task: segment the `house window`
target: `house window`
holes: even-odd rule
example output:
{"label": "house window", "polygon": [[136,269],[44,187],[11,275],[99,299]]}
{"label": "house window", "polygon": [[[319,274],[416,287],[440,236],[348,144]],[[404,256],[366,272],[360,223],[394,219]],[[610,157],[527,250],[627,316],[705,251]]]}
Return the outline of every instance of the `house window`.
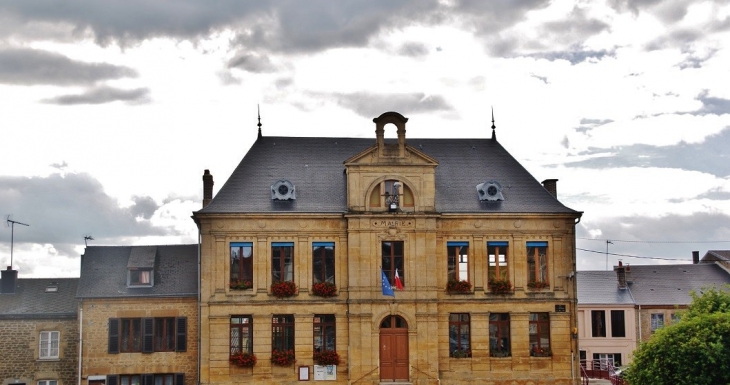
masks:
{"label": "house window", "polygon": [[508,242],[488,242],[487,244],[489,264],[488,277],[488,282],[495,280],[509,280],[507,254]]}
{"label": "house window", "polygon": [[294,351],[294,319],[293,315],[274,315],[272,318],[272,350],[281,351],[286,351],[290,350]]}
{"label": "house window", "polygon": [[[111,375],[106,375],[106,381],[102,380],[100,382],[101,384],[112,385],[185,385],[185,373],[162,373],[158,374],[154,373],[149,374],[139,374]],[[88,382],[92,382],[96,383],[96,379]]]}
{"label": "house window", "polygon": [[252,325],[252,316],[248,315],[244,315],[240,316],[232,316],[230,319],[230,355],[232,356],[238,353],[246,353],[250,354],[253,352],[252,347],[253,330]]}
{"label": "house window", "polygon": [[651,319],[651,330],[652,334],[654,332],[658,329],[663,327],[664,325],[664,314],[660,313],[653,313],[650,315]]}
{"label": "house window", "polygon": [[543,283],[548,281],[548,275],[547,268],[548,264],[547,257],[547,242],[527,242],[527,254],[528,276],[528,282]]}
{"label": "house window", "polygon": [[623,310],[611,310],[611,333],[612,337],[626,337],[625,328],[625,315]]}
{"label": "house window", "polygon": [[39,359],[54,359],[59,358],[59,345],[60,331],[41,331],[39,337]]}
{"label": "house window", "polygon": [[293,257],[294,243],[272,243],[272,282],[276,282],[293,281]]}
{"label": "house window", "polygon": [[108,332],[108,353],[113,354],[119,353],[136,352],[151,353],[157,351],[173,351],[182,352],[187,350],[187,317],[162,317],[160,318],[115,318],[109,319]]}
{"label": "house window", "polygon": [[154,351],[175,351],[175,317],[170,317],[168,318],[154,318],[154,338],[155,344]]}
{"label": "house window", "polygon": [[681,318],[681,317],[679,314],[675,313],[671,313],[670,316],[671,322],[672,324],[676,324],[676,323],[680,322]]}
{"label": "house window", "polygon": [[453,313],[449,315],[449,356],[457,358],[471,357],[470,340],[470,315],[466,313]]}
{"label": "house window", "polygon": [[153,285],[153,270],[149,269],[130,269],[128,272],[128,286],[139,286],[148,287]]}
{"label": "house window", "polygon": [[611,367],[617,367],[621,366],[621,353],[594,353],[593,356],[594,366],[594,370],[597,363],[599,366],[600,370],[607,370]]}
{"label": "house window", "polygon": [[335,316],[331,314],[327,314],[325,315],[315,315],[313,321],[313,333],[314,337],[313,342],[314,352],[332,351],[336,351],[336,339],[335,320]]}
{"label": "house window", "polygon": [[[374,187],[370,195],[369,202],[370,207],[386,207],[391,203],[396,203],[397,206],[406,207],[414,207],[414,197],[412,192],[409,187],[402,182],[395,180],[386,180]],[[395,183],[399,183],[400,187],[396,188]]]}
{"label": "house window", "polygon": [[550,323],[549,314],[545,312],[539,313],[530,313],[529,318],[529,334],[530,354],[533,356],[546,355],[550,355]]}
{"label": "house window", "polygon": [[139,375],[120,375],[119,377],[120,385],[141,385],[141,376]]}
{"label": "house window", "polygon": [[253,244],[248,242],[241,243],[230,243],[230,285],[242,288],[251,288],[253,285],[253,258],[252,254],[253,250]]}
{"label": "house window", "polygon": [[592,337],[606,337],[606,328],[605,311],[601,310],[591,310],[592,330]]}
{"label": "house window", "polygon": [[173,375],[171,374],[155,374],[154,377],[154,385],[174,385]]}
{"label": "house window", "polygon": [[447,263],[448,281],[469,281],[469,269],[468,258],[469,246],[468,242],[447,242]]}
{"label": "house window", "polygon": [[404,243],[401,241],[387,241],[382,243],[382,269],[391,284],[395,285],[395,275],[397,270],[401,283],[405,285],[404,257],[403,256]]}
{"label": "house window", "polygon": [[58,383],[58,381],[56,380],[39,380],[37,383],[37,385],[57,385]]}
{"label": "house window", "polygon": [[335,283],[335,257],[334,250],[335,246],[334,243],[328,242],[314,242],[312,247],[313,247],[312,256],[313,254],[313,282],[316,283],[324,282]]}
{"label": "house window", "polygon": [[491,313],[489,321],[490,351],[490,355],[494,357],[506,357],[510,356],[510,317],[508,313]]}

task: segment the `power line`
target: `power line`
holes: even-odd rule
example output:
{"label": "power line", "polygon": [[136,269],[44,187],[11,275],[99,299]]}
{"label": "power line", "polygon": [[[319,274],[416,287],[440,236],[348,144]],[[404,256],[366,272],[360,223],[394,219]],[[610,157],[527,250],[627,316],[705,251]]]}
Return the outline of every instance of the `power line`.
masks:
{"label": "power line", "polygon": [[[730,240],[716,241],[654,241],[632,240],[619,240],[611,238],[610,241],[613,242],[638,243],[665,243],[669,244],[682,243],[693,243],[697,244],[708,243],[730,243]],[[585,240],[606,242],[610,239],[588,238],[576,237],[576,239]]]}
{"label": "power line", "polygon": [[639,256],[623,254],[611,253],[607,253],[603,251],[590,250],[586,249],[576,248],[576,250],[584,251],[589,252],[595,253],[606,254],[616,256],[636,258],[643,259],[654,259],[658,260],[679,261],[690,261],[687,259],[682,259],[655,257]]}

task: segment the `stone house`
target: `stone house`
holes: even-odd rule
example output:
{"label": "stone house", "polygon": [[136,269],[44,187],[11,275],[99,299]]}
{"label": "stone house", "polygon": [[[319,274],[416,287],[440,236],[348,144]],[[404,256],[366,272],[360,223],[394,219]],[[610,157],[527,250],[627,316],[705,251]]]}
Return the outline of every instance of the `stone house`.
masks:
{"label": "stone house", "polygon": [[132,246],[88,246],[81,258],[80,278],[77,295],[80,303],[79,317],[81,344],[82,385],[197,385],[198,377],[197,346],[198,314],[198,280],[197,267],[198,245]]}
{"label": "stone house", "polygon": [[[406,139],[406,117],[390,111],[374,119],[376,139],[316,137],[266,137],[260,127],[258,139],[214,198],[212,176],[207,169],[203,176],[204,207],[193,214],[201,232],[200,383],[207,385],[249,382],[259,384],[295,384],[302,380],[326,380],[342,384],[374,384],[396,382],[419,384],[535,384],[578,384],[579,376],[576,333],[575,226],[582,213],[563,206],[556,198],[556,179],[540,183],[496,141],[495,126],[489,139]],[[258,361],[252,366],[237,364],[254,354]],[[324,358],[337,354],[340,365],[333,366]],[[396,129],[395,139],[385,139],[385,129]]]}
{"label": "stone house", "polygon": [[0,384],[5,385],[72,385],[78,382],[78,329],[76,291],[78,282],[78,278],[17,279],[18,271],[9,268],[3,272],[0,281],[0,337],[3,341],[0,345]]}

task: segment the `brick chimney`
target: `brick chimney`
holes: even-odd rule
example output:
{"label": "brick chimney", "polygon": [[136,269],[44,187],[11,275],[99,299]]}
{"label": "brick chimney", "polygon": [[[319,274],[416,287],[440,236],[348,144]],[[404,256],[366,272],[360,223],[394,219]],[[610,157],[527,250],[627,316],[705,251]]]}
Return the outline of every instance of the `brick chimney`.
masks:
{"label": "brick chimney", "polygon": [[626,270],[623,265],[622,261],[618,261],[618,266],[615,266],[614,269],[616,271],[618,282],[618,288],[621,289],[626,289],[627,285],[626,274]]}
{"label": "brick chimney", "polygon": [[699,251],[692,251],[692,256],[693,264],[699,264],[700,259],[699,256]]}
{"label": "brick chimney", "polygon": [[206,169],[202,178],[203,180],[203,208],[209,204],[212,199],[213,191],[213,186],[214,184],[213,177],[208,169]]}
{"label": "brick chimney", "polygon": [[543,181],[542,180],[542,184],[547,191],[557,199],[557,183],[558,179],[547,179]]}
{"label": "brick chimney", "polygon": [[16,270],[12,270],[12,266],[8,266],[7,269],[0,272],[1,285],[0,288],[0,293],[5,294],[13,294],[15,293],[18,271]]}

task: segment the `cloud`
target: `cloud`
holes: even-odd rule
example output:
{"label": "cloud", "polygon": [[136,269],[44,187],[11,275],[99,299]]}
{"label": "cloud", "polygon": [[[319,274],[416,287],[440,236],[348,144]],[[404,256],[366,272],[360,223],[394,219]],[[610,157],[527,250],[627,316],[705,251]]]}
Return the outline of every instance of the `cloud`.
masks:
{"label": "cloud", "polygon": [[708,97],[708,90],[704,90],[700,95],[698,95],[697,99],[702,102],[702,107],[697,113],[697,115],[714,114],[720,115],[725,114],[730,114],[730,100],[714,97]]}
{"label": "cloud", "polygon": [[418,57],[428,55],[429,51],[428,47],[424,44],[416,42],[410,42],[401,45],[397,51],[399,55],[413,57]]}
{"label": "cloud", "polygon": [[677,145],[665,146],[655,146],[643,144],[616,147],[608,149],[592,149],[580,154],[583,155],[606,155],[575,162],[566,162],[564,166],[600,169],[609,168],[642,167],[652,167],[673,168],[707,173],[719,177],[725,177],[730,176],[730,158],[727,154],[727,143],[730,143],[730,126],[717,134],[709,135],[704,141],[697,143],[691,143],[681,142]]}
{"label": "cloud", "polygon": [[278,69],[270,60],[267,55],[258,55],[246,52],[237,55],[227,63],[227,68],[237,68],[254,73],[269,73],[274,72]]}
{"label": "cloud", "polygon": [[334,101],[341,106],[352,110],[361,116],[369,118],[380,115],[385,111],[399,111],[407,115],[422,112],[452,111],[453,107],[448,104],[441,96],[426,95],[422,93],[398,94],[381,94],[359,93],[352,93],[348,94],[335,94],[330,96]]}
{"label": "cloud", "polygon": [[91,63],[76,61],[62,55],[53,52],[24,48],[0,49],[0,83],[20,85],[37,85],[41,84],[65,86],[70,85],[89,85],[104,80],[124,78],[137,76],[137,72],[131,68],[104,63]]}
{"label": "cloud", "polygon": [[65,95],[43,100],[44,103],[52,104],[65,105],[92,104],[103,104],[118,101],[122,101],[128,104],[141,104],[149,101],[149,89],[145,88],[139,88],[127,90],[104,86],[93,88],[81,94],[71,95]]}

